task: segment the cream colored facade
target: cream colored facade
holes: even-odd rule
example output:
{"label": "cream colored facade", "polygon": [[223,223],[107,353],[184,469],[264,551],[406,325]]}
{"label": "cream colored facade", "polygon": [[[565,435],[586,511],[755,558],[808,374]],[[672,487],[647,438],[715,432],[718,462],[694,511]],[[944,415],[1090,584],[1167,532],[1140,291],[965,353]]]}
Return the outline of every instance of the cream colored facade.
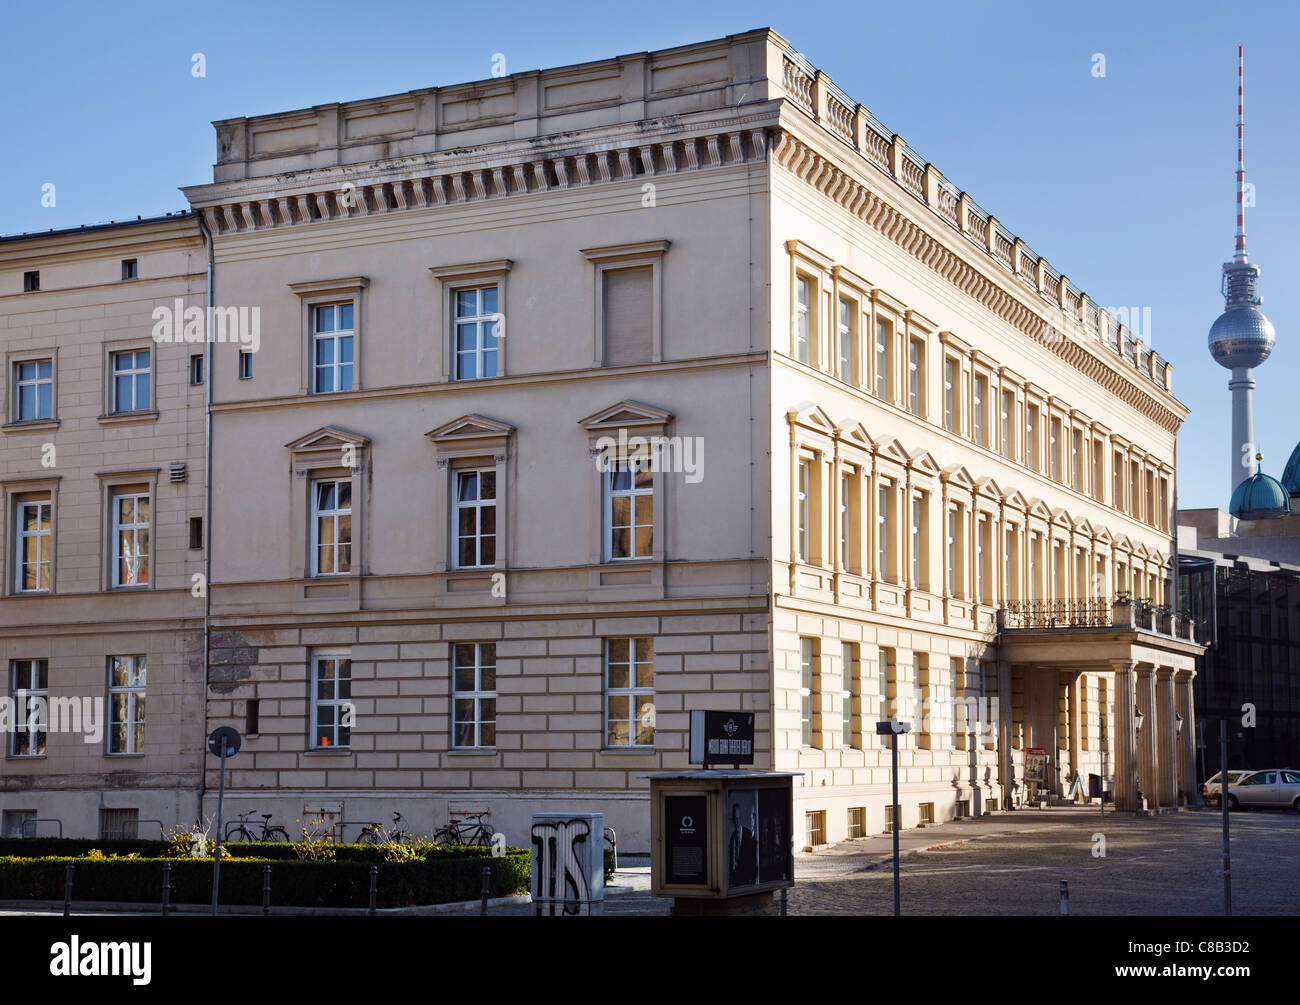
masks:
{"label": "cream colored facade", "polygon": [[[536,809],[602,809],[628,851],[649,847],[646,773],[684,767],[690,708],[754,710],[760,765],[801,772],[795,807],[809,844],[884,828],[889,754],[874,732],[881,714],[929,718],[902,742],[903,825],[1002,808],[1021,798],[1025,749],[1050,750],[1049,791],[1078,770],[1116,776],[1119,805],[1174,804],[1192,784],[1177,728],[1197,648],[1136,613],[1113,618],[1110,597],[1127,592],[1163,601],[1169,576],[1176,431],[1186,411],[1172,395],[1169,364],[1110,327],[1094,304],[766,29],[697,45],[358,102],[218,123],[214,183],[185,189],[212,243],[215,306],[260,312],[258,351],[213,344],[211,638],[204,728],[229,723],[248,735],[232,769],[227,805],[291,821],[324,814],[345,829],[399,812],[420,832],[479,809],[515,844]],[[674,445],[663,465],[626,485],[601,467],[626,461],[638,435]],[[1045,634],[1030,626],[1054,602],[1062,625],[1089,598],[1107,622]],[[1134,731],[1128,706],[1149,699],[1148,725]]]}
{"label": "cream colored facade", "polygon": [[[87,742],[87,732],[52,732],[19,755],[16,732],[6,735],[0,769],[0,806],[6,835],[20,830],[24,820],[60,821],[65,835],[99,835],[102,822],[111,831],[157,837],[157,827],[196,817],[203,700],[203,600],[193,595],[194,576],[204,574],[203,549],[190,547],[190,520],[204,518],[203,386],[190,384],[190,356],[203,346],[154,343],[152,311],[160,305],[202,308],[207,254],[193,214],[0,240],[0,319],[5,417],[0,430],[0,549],[5,577],[0,585],[0,657],[7,697],[32,660],[46,666],[49,699],[96,699],[111,710],[112,658],[138,660],[143,686],[123,695],[131,738],[117,752],[108,726],[99,742]],[[47,531],[33,547],[40,562],[49,547],[48,575],[20,579],[24,524],[18,520],[22,505],[44,503]],[[149,503],[129,520],[140,563],[115,577],[114,501],[139,496]],[[34,398],[22,400],[22,379],[38,361],[51,381],[37,416],[25,412]],[[114,385],[115,357],[141,373],[117,394]],[[57,824],[33,824],[40,835],[53,835]],[[174,464],[184,465],[183,481],[171,478]],[[142,745],[135,744],[134,725],[143,722]]]}

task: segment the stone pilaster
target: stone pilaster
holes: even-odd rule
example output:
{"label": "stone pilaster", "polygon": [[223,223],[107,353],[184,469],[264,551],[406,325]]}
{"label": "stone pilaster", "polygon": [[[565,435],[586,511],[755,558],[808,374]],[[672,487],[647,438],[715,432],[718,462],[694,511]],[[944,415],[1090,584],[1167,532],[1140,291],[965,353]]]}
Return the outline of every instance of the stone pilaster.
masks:
{"label": "stone pilaster", "polygon": [[1157,672],[1157,700],[1159,711],[1159,732],[1156,737],[1159,744],[1157,752],[1157,765],[1160,782],[1160,805],[1164,807],[1176,807],[1178,803],[1178,773],[1179,761],[1178,738],[1174,684],[1174,669],[1170,667],[1160,667]]}
{"label": "stone pilaster", "polygon": [[[1156,807],[1159,802],[1159,787],[1156,770],[1160,718],[1156,697],[1156,687],[1155,668],[1149,664],[1139,664],[1137,670],[1136,704],[1143,714],[1144,720],[1137,737],[1138,759],[1138,775],[1141,795],[1145,798],[1149,807]],[[1135,808],[1142,809],[1140,798]]]}
{"label": "stone pilaster", "polygon": [[1137,699],[1135,665],[1130,662],[1117,662],[1113,664],[1115,683],[1115,726],[1113,740],[1115,755],[1115,804],[1117,810],[1131,812],[1141,809],[1141,803],[1137,794],[1139,785],[1135,718],[1134,713]]}

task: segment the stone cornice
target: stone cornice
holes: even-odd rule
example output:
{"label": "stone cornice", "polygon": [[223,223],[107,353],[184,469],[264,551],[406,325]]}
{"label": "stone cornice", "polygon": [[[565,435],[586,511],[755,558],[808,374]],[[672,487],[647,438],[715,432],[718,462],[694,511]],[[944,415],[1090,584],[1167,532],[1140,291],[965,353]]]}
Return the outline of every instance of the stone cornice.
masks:
{"label": "stone cornice", "polygon": [[1041,306],[1029,306],[1018,291],[1014,293],[968,261],[887,200],[787,128],[776,131],[772,141],[772,161],[877,231],[880,235],[1029,338],[1053,352],[1058,357],[1170,433],[1176,433],[1187,411],[1171,396],[1167,402],[1145,388],[1079,342],[1053,327],[1054,317]]}

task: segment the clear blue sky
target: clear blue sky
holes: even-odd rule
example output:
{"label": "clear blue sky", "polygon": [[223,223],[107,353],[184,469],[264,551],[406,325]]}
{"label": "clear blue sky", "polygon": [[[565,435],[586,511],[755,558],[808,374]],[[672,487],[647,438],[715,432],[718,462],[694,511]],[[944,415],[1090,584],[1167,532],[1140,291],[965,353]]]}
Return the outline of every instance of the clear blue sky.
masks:
{"label": "clear blue sky", "polygon": [[[658,2],[654,4],[316,2],[106,4],[97,2],[7,5],[0,34],[0,233],[9,234],[183,209],[179,186],[210,180],[215,147],[213,119],[278,111],[489,77],[494,53],[504,54],[508,73],[693,42],[770,24],[818,67],[1102,305],[1151,307],[1152,344],[1175,364],[1175,392],[1193,411],[1179,438],[1181,506],[1227,506],[1229,454],[1229,376],[1206,353],[1206,331],[1222,308],[1218,270],[1232,251],[1236,44],[1245,43],[1247,58],[1247,169],[1258,199],[1247,220],[1251,257],[1261,264],[1264,307],[1278,330],[1278,347],[1258,373],[1254,421],[1268,471],[1277,476],[1300,435],[1295,396],[1300,385],[1300,285],[1291,280],[1300,262],[1287,236],[1300,233],[1300,137],[1294,110],[1300,91],[1300,6],[1292,2],[1041,4],[935,0],[925,3]],[[57,206],[40,206],[45,182],[56,184]],[[206,77],[191,76],[191,54],[206,56]],[[1106,77],[1092,76],[1093,53],[1106,56]]]}

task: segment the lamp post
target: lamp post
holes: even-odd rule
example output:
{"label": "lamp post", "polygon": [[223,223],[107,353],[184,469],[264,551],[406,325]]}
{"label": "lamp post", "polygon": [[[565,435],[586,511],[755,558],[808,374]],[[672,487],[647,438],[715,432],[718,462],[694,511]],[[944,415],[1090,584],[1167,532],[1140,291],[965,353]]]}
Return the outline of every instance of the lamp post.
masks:
{"label": "lamp post", "polygon": [[1138,742],[1138,757],[1135,761],[1134,770],[1134,778],[1136,793],[1135,813],[1145,808],[1145,796],[1141,788],[1140,769],[1136,762],[1141,759],[1140,733],[1144,720],[1144,716],[1140,708],[1135,705],[1134,715],[1135,729],[1135,738]]}
{"label": "lamp post", "polygon": [[901,912],[900,885],[900,862],[899,841],[900,821],[898,787],[898,735],[909,732],[911,727],[909,723],[893,719],[878,722],[876,726],[877,735],[891,737],[892,818],[894,901],[894,916],[899,916]]}

